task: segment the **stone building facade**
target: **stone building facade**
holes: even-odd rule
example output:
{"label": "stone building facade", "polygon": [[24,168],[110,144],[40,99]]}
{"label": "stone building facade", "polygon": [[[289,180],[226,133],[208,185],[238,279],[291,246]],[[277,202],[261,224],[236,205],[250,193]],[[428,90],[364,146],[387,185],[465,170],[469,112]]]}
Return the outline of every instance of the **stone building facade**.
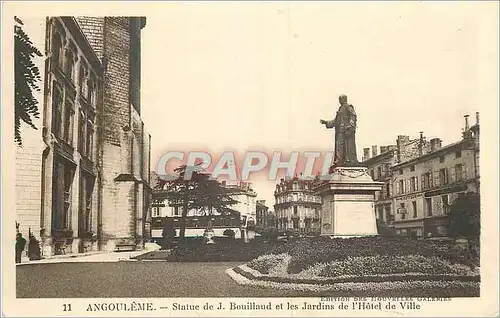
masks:
{"label": "stone building facade", "polygon": [[147,132],[141,117],[140,88],[141,30],[145,25],[147,19],[139,17],[75,17],[97,55],[103,62],[105,73],[102,98],[105,106],[102,113],[102,120],[107,124],[103,127],[101,148],[102,160],[102,193],[103,199],[101,233],[102,242],[110,250],[114,249],[115,245],[130,244],[140,245],[149,238],[151,189],[149,181],[151,137]]}
{"label": "stone building facade", "polygon": [[376,156],[370,157],[370,148],[364,148],[363,164],[368,168],[368,171],[374,181],[385,182],[382,191],[375,192],[375,210],[377,219],[381,220],[387,223],[393,221],[392,204],[392,184],[391,180],[392,176],[391,167],[396,163],[397,155],[397,151],[396,146],[390,145],[392,146],[380,146],[380,154],[377,154],[377,146],[373,146],[372,149]]}
{"label": "stone building facade", "polygon": [[[34,41],[45,46],[45,58],[39,68],[43,78],[43,88],[39,98],[39,107],[42,114],[41,129],[24,133],[25,147],[16,150],[16,213],[20,232],[26,235],[30,232],[41,242],[43,255],[78,253],[94,250],[113,250],[117,244],[125,243],[134,248],[143,244],[149,205],[149,168],[150,136],[146,133],[140,116],[139,93],[140,73],[130,60],[135,58],[135,64],[140,64],[140,52],[137,47],[137,36],[143,23],[141,18],[94,18],[48,17],[43,20],[27,19],[24,24],[38,28],[38,32],[27,33],[39,35]],[[91,36],[83,21],[100,21],[100,35]]]}
{"label": "stone building facade", "polygon": [[466,121],[462,140],[443,147],[439,139],[432,139],[426,153],[416,158],[398,164],[392,167],[394,176],[393,185],[394,194],[393,203],[395,214],[394,226],[398,234],[414,237],[434,237],[447,235],[448,217],[449,207],[458,197],[470,191],[479,193],[479,168],[477,164],[479,156],[479,121],[471,128]]}
{"label": "stone building facade", "polygon": [[276,186],[275,195],[275,203],[274,207],[276,219],[277,227],[279,231],[295,231],[312,232],[317,231],[319,235],[320,225],[320,219],[321,199],[314,191],[314,180],[305,180],[301,178],[295,177],[286,180],[282,178]]}
{"label": "stone building facade", "polygon": [[411,139],[407,136],[398,136],[395,146],[380,147],[380,154],[377,153],[377,146],[371,147],[376,156],[370,157],[370,148],[364,148],[363,164],[367,167],[373,179],[384,182],[384,189],[377,193],[375,207],[377,218],[395,228],[397,234],[414,237],[426,237],[445,236],[448,223],[446,215],[450,206],[457,197],[468,191],[479,192],[479,114],[476,113],[476,124],[470,128],[467,115],[462,140],[443,147],[439,138],[434,138],[427,141],[422,132],[419,138]]}
{"label": "stone building facade", "polygon": [[274,226],[269,224],[269,207],[265,205],[265,200],[257,200],[256,205],[256,225],[263,228],[267,228],[269,226]]}

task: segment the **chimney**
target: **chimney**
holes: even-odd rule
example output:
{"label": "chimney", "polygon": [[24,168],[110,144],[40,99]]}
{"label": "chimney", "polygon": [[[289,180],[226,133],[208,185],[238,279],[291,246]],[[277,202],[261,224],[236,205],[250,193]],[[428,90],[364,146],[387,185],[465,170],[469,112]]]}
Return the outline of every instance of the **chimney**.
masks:
{"label": "chimney", "polygon": [[380,146],[380,154],[386,153],[388,151],[389,147],[387,146]]}
{"label": "chimney", "polygon": [[476,112],[476,125],[479,125],[479,112]]}
{"label": "chimney", "polygon": [[374,157],[378,155],[377,148],[378,148],[377,145],[373,145],[372,148],[372,156]]}
{"label": "chimney", "polygon": [[424,139],[423,132],[420,132],[420,139],[418,147],[419,153],[419,155],[423,155],[423,149]]}
{"label": "chimney", "polygon": [[363,161],[365,161],[369,159],[370,159],[370,148],[363,148]]}
{"label": "chimney", "polygon": [[441,148],[441,143],[442,141],[438,138],[434,138],[430,140],[431,152],[435,151]]}
{"label": "chimney", "polygon": [[403,135],[398,135],[396,142],[397,156],[397,162],[401,162],[405,156],[405,145],[408,144],[409,140],[409,136]]}
{"label": "chimney", "polygon": [[464,128],[465,132],[469,131],[469,123],[468,121],[469,115],[464,115],[465,121],[465,126]]}

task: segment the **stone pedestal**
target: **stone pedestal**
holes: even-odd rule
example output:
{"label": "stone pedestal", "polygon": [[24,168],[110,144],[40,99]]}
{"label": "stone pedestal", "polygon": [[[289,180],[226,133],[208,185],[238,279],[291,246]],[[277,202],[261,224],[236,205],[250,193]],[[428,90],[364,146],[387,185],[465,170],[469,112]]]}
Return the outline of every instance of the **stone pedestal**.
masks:
{"label": "stone pedestal", "polygon": [[317,194],[321,196],[322,200],[321,223],[321,235],[325,235],[335,237],[353,237],[377,235],[376,217],[374,208],[375,192],[381,190],[383,186],[383,182],[375,182],[367,172],[367,168],[363,167],[338,167],[331,169],[329,176],[323,176],[321,182],[317,185],[316,190]]}

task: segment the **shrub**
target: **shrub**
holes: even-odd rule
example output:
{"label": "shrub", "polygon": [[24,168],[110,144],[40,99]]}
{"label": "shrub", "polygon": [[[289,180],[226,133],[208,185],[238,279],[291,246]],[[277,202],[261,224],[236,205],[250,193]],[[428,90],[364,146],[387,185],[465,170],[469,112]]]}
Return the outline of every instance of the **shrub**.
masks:
{"label": "shrub", "polygon": [[248,266],[258,271],[263,274],[268,274],[275,268],[283,264],[288,256],[287,254],[282,254],[278,255],[272,254],[267,254],[269,255],[264,255],[257,258],[248,263]]}
{"label": "shrub", "polygon": [[231,229],[226,229],[223,233],[223,235],[233,239],[235,238],[235,231]]}
{"label": "shrub", "polygon": [[327,264],[321,270],[318,275],[326,277],[335,277],[349,275],[361,276],[366,275],[391,274],[396,274],[413,273],[439,275],[439,274],[462,275],[472,275],[473,273],[468,266],[461,264],[452,264],[451,262],[435,256],[429,257],[418,255],[390,256],[385,255],[380,256],[358,257],[348,258],[341,261],[334,261]]}

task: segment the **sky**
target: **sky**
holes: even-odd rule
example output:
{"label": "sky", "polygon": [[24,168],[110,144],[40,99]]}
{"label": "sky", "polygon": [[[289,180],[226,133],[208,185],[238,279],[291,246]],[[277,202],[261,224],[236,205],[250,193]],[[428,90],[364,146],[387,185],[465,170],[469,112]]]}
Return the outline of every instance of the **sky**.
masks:
{"label": "sky", "polygon": [[[147,23],[142,32],[142,116],[147,129],[152,136],[152,170],[156,169],[159,158],[169,150],[191,151],[203,149],[215,154],[231,148],[241,152],[256,150],[276,151],[333,150],[333,131],[319,124],[319,119],[332,119],[338,107],[338,96],[345,93],[358,114],[357,144],[359,160],[364,147],[394,144],[398,135],[407,135],[416,138],[422,130],[427,138],[440,137],[445,145],[459,140],[464,123],[463,114],[471,114],[471,122],[475,123],[475,112],[497,103],[495,95],[497,79],[491,71],[492,66],[497,65],[497,46],[492,46],[492,35],[499,26],[494,22],[496,6],[463,2],[390,2],[383,3],[345,2],[268,2],[176,3],[172,2],[147,15]],[[259,177],[253,180],[259,199],[265,199],[268,206],[274,205],[274,183]]]}

